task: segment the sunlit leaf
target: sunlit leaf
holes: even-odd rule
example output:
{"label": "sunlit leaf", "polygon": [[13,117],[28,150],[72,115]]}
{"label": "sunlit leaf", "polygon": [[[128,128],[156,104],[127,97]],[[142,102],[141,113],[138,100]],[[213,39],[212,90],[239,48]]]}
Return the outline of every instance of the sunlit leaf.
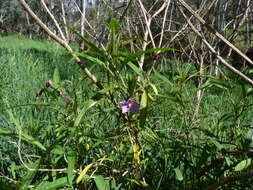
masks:
{"label": "sunlit leaf", "polygon": [[81,52],[81,53],[76,52],[77,55],[86,59],[92,62],[93,63],[97,64],[101,66],[108,71],[109,71],[112,76],[114,76],[114,73],[113,72],[108,66],[105,62],[98,58],[93,56],[91,56],[86,53]]}
{"label": "sunlit leaf", "polygon": [[[19,138],[19,134],[21,133],[21,139],[27,142],[28,143],[35,145],[41,149],[44,150],[46,150],[46,148],[39,142],[32,137],[28,135],[23,132],[22,133],[22,128],[19,122],[14,116],[10,109],[8,110],[7,111],[7,112],[9,116],[11,122],[15,124],[16,130],[18,134],[15,135],[16,138]],[[2,132],[2,135],[11,135],[9,136],[13,135],[9,132],[2,130],[0,132]]]}
{"label": "sunlit leaf", "polygon": [[133,152],[133,162],[132,160],[134,168],[137,168],[139,165],[140,160],[139,155],[139,149],[137,144],[135,142],[132,146]]}
{"label": "sunlit leaf", "polygon": [[90,163],[92,164],[87,165],[81,172],[77,179],[76,178],[76,183],[79,184],[88,171],[93,165],[95,163]]}
{"label": "sunlit leaf", "polygon": [[235,171],[241,171],[247,168],[251,165],[252,161],[250,157],[249,159],[244,160],[237,164],[234,168]]}
{"label": "sunlit leaf", "polygon": [[148,96],[146,90],[144,90],[141,97],[141,101],[140,104],[141,108],[146,108],[148,105]]}
{"label": "sunlit leaf", "polygon": [[155,94],[158,95],[158,91],[156,86],[154,84],[150,83],[149,84],[152,88]]}
{"label": "sunlit leaf", "polygon": [[183,179],[183,176],[181,171],[178,167],[174,169],[176,175],[176,179],[180,181],[184,180]]}
{"label": "sunlit leaf", "polygon": [[104,94],[114,89],[118,88],[119,87],[115,84],[113,85],[98,91],[99,93]]}

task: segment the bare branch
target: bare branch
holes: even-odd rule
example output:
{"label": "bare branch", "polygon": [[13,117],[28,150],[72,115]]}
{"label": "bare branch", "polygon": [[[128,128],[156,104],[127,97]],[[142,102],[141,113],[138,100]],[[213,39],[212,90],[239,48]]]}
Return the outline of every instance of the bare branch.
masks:
{"label": "bare branch", "polygon": [[41,0],[41,2],[44,8],[49,15],[51,19],[52,19],[60,34],[62,39],[66,40],[66,39],[59,25],[54,16],[50,11],[45,3],[45,1],[43,0]]}
{"label": "bare branch", "polygon": [[66,50],[70,52],[73,57],[75,61],[87,76],[92,82],[96,84],[99,89],[103,88],[101,84],[98,80],[84,65],[79,58],[73,51],[66,41],[60,38],[49,29],[38,17],[31,9],[25,0],[18,0],[21,5],[26,11],[36,22],[48,35],[58,43],[63,46]]}
{"label": "bare branch", "polygon": [[[207,47],[216,57],[221,63],[233,72],[238,75],[242,78],[252,86],[253,86],[253,81],[248,77],[238,70],[229,64],[228,64],[226,60],[221,57],[217,52],[210,44],[210,43],[206,41],[206,40],[203,36],[191,22],[184,13],[181,7],[179,7],[179,9],[182,14],[187,21],[189,25],[194,32],[203,42]],[[182,0],[177,0],[180,1]]]}
{"label": "bare branch", "polygon": [[235,176],[229,176],[224,178],[224,179],[217,183],[209,185],[207,188],[204,189],[208,190],[216,190],[225,185],[230,183],[234,183],[235,181],[249,179],[247,178],[252,178],[253,176],[253,172],[252,170],[250,171],[244,172],[239,174]]}
{"label": "bare branch", "polygon": [[177,0],[180,4],[188,10],[195,18],[211,32],[217,37],[221,40],[227,45],[240,55],[242,58],[252,65],[253,65],[253,61],[243,53],[236,47],[231,43],[224,37],[211,26],[196,12],[184,1],[182,0]]}

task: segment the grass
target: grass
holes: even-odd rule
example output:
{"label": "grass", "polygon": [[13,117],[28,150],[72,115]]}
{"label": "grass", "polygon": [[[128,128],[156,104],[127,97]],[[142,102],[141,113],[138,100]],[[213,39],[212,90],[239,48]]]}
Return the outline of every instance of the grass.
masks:
{"label": "grass", "polygon": [[[18,139],[13,135],[0,135],[0,175],[7,177],[13,181],[3,177],[0,181],[6,188],[35,189],[46,187],[73,189],[99,189],[100,185],[110,184],[110,189],[135,189],[146,182],[150,189],[201,189],[222,179],[225,174],[229,176],[238,175],[234,168],[237,164],[246,159],[251,145],[249,145],[245,137],[250,127],[252,117],[252,97],[249,92],[251,88],[232,77],[222,85],[216,85],[215,81],[211,81],[209,86],[205,88],[205,93],[201,102],[200,112],[197,120],[192,120],[195,103],[195,94],[197,90],[192,80],[185,80],[190,76],[195,73],[194,68],[187,68],[191,64],[171,62],[174,66],[171,71],[165,67],[158,72],[171,82],[152,76],[151,81],[159,90],[160,96],[150,93],[155,100],[148,113],[148,119],[146,125],[139,129],[139,136],[141,174],[132,168],[132,161],[133,151],[130,145],[128,136],[123,124],[118,122],[117,108],[100,98],[100,94],[94,89],[68,55],[59,52],[58,47],[50,42],[32,40],[28,40],[18,36],[7,36],[0,39],[0,106],[1,110],[0,115],[1,122],[0,130],[10,131],[19,135],[15,120],[19,122],[22,128],[22,134],[29,135],[34,140],[22,141],[22,156],[27,163],[34,164],[39,161],[39,168],[71,168],[64,172],[29,172],[20,161],[17,147]],[[251,179],[247,179],[230,184],[229,189],[250,189]],[[51,79],[57,88],[46,88],[40,99],[41,106],[36,101],[36,93]],[[92,164],[81,182],[77,185],[76,180],[88,164]],[[65,102],[60,93],[64,88],[72,100],[71,102]],[[242,167],[240,171],[248,171],[252,166]],[[41,143],[46,148],[46,152],[39,147],[37,142]],[[237,156],[230,154],[232,150],[239,151]],[[11,110],[14,115],[12,120],[7,110]],[[94,106],[91,101],[97,101]],[[144,175],[145,181],[140,177]],[[96,71],[94,66],[91,70]]]}

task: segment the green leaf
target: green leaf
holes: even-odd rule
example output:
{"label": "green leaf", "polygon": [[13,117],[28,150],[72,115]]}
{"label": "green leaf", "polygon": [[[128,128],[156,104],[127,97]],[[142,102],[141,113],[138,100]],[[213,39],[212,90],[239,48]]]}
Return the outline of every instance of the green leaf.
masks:
{"label": "green leaf", "polygon": [[[23,133],[22,130],[22,128],[19,122],[14,116],[11,110],[7,110],[7,112],[9,116],[11,122],[14,123],[14,124],[16,128],[17,133],[20,134],[21,132],[21,139],[27,142],[28,143],[35,145],[41,149],[43,150],[47,150],[46,149],[41,143],[37,141],[32,137],[28,135]],[[19,138],[19,135],[14,134],[7,131],[1,130],[0,133],[2,132],[2,135],[7,135],[11,136],[14,135],[14,137]]]}
{"label": "green leaf", "polygon": [[111,36],[111,41],[112,55],[116,55],[116,53],[118,49],[118,45],[117,41],[118,43],[116,36],[118,29],[120,26],[117,20],[118,19],[112,18],[111,21],[110,26],[109,24]]}
{"label": "green leaf", "polygon": [[21,139],[31,144],[35,145],[39,148],[45,151],[46,149],[40,142],[36,140],[32,137],[26,134],[22,133],[22,135]]}
{"label": "green leaf", "polygon": [[182,181],[183,180],[183,176],[181,171],[178,167],[174,169],[176,176],[176,178],[178,181]]}
{"label": "green leaf", "polygon": [[77,55],[86,59],[92,62],[101,66],[105,69],[109,71],[113,77],[114,75],[113,71],[109,68],[105,62],[100,60],[100,59],[93,56],[91,56],[87,54],[82,52],[83,53],[80,53],[76,52]]}
{"label": "green leaf", "polygon": [[11,110],[9,110],[11,109],[7,110],[7,112],[9,116],[10,121],[13,123],[14,123],[15,126],[17,131],[19,132],[17,133],[21,132],[21,128],[22,130],[20,123],[19,125],[18,119],[17,121],[13,114]]}
{"label": "green leaf", "polygon": [[90,163],[92,164],[87,165],[82,171],[78,177],[76,181],[77,184],[79,184],[88,171],[93,165],[95,163]]}
{"label": "green leaf", "polygon": [[150,83],[149,84],[152,88],[155,94],[158,95],[158,91],[156,86],[154,84]]}
{"label": "green leaf", "polygon": [[144,90],[142,95],[141,97],[140,108],[141,106],[140,116],[139,123],[140,127],[144,127],[146,120],[147,116],[148,104],[148,95],[146,91],[147,90]]}
{"label": "green leaf", "polygon": [[55,190],[66,185],[67,183],[68,185],[67,178],[68,177],[61,177],[63,178],[59,178],[51,182],[47,181],[43,182],[37,187],[36,186],[35,190]]}
{"label": "green leaf", "polygon": [[154,76],[159,79],[168,84],[171,86],[173,86],[173,83],[170,81],[164,76],[157,72],[155,72]]}
{"label": "green leaf", "polygon": [[[46,149],[41,143],[37,141],[32,137],[26,134],[22,133],[21,136],[21,140],[22,140],[28,143],[35,145],[41,149],[43,150],[47,150]],[[10,131],[6,130],[4,130],[0,129],[0,135],[6,136],[10,136],[15,138],[19,138],[19,135],[16,134]]]}
{"label": "green leaf", "polygon": [[98,92],[102,94],[104,94],[116,88],[118,88],[118,85],[114,84],[110,86],[99,91]]}
{"label": "green leaf", "polygon": [[148,95],[146,91],[147,90],[144,90],[141,97],[140,107],[142,108],[146,108],[148,105]]}
{"label": "green leaf", "polygon": [[56,67],[54,71],[53,78],[53,84],[57,86],[54,86],[57,88],[60,82],[60,76],[58,68]]}
{"label": "green leaf", "polygon": [[121,45],[126,45],[130,43],[131,42],[136,41],[147,42],[149,41],[147,41],[142,38],[136,37],[132,37],[130,38],[124,38],[120,39]]}
{"label": "green leaf", "polygon": [[74,170],[76,159],[76,155],[75,151],[69,150],[71,151],[68,151],[67,155],[68,163],[68,167],[67,172],[69,184],[72,184],[72,182],[75,176]]}
{"label": "green leaf", "polygon": [[135,65],[131,62],[129,62],[131,61],[127,62],[127,64],[134,72],[140,76],[142,76],[141,70]]}
{"label": "green leaf", "polygon": [[51,151],[52,154],[61,155],[63,155],[65,151],[64,152],[64,148],[60,145],[55,145],[53,149]]}
{"label": "green leaf", "polygon": [[96,101],[89,100],[85,102],[84,105],[83,109],[81,111],[77,117],[74,123],[74,125],[75,127],[79,125],[85,113],[92,107],[96,104]]}
{"label": "green leaf", "polygon": [[[35,171],[31,171],[27,170],[27,174],[22,178],[22,182],[20,186],[20,190],[27,190],[29,186],[32,182],[33,179],[37,172]],[[39,166],[40,160],[38,160],[33,163],[29,165],[29,167],[34,168],[36,168],[36,170]]]}
{"label": "green leaf", "polygon": [[235,171],[241,171],[245,169],[251,165],[251,161],[252,161],[249,157],[249,159],[244,160],[237,164],[234,168]]}
{"label": "green leaf", "polygon": [[96,176],[94,180],[95,180],[96,185],[98,189],[99,190],[110,190],[109,181],[108,180],[104,180],[104,178],[100,175],[98,176]]}
{"label": "green leaf", "polygon": [[221,150],[225,147],[223,145],[218,142],[215,138],[209,138],[209,141],[215,145],[218,149],[219,150]]}
{"label": "green leaf", "polygon": [[17,135],[12,132],[7,130],[0,129],[0,135],[7,136],[14,136]]}

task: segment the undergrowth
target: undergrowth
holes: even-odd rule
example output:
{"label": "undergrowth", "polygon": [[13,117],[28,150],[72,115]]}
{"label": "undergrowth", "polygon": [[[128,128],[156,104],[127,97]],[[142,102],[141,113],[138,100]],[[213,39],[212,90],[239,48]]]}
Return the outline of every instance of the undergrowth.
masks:
{"label": "undergrowth", "polygon": [[[0,151],[0,185],[6,189],[138,189],[204,189],[212,184],[219,183],[225,176],[235,176],[252,168],[251,159],[251,143],[252,135],[250,131],[252,116],[252,88],[232,76],[227,76],[225,80],[210,76],[203,76],[205,82],[202,87],[204,92],[198,117],[193,119],[193,115],[195,108],[195,96],[197,89],[193,79],[197,74],[192,63],[182,63],[171,60],[164,60],[164,67],[157,68],[155,72],[146,79],[145,73],[141,73],[134,65],[122,62],[122,58],[112,57],[113,65],[102,65],[87,56],[90,52],[81,54],[84,60],[89,61],[88,67],[101,78],[102,83],[107,87],[101,90],[97,90],[72,61],[69,54],[59,53],[56,46],[50,44],[50,49],[47,42],[37,41],[31,41],[21,38],[16,41],[12,36],[2,39],[0,55]],[[118,103],[129,98],[135,99],[140,105],[140,114],[122,114]],[[241,179],[230,184],[223,189],[251,189],[252,179]],[[122,75],[118,75],[113,66],[121,68]],[[106,97],[110,92],[114,99],[109,101]],[[142,77],[145,82],[138,84]],[[115,81],[111,76],[119,77]],[[105,58],[99,57],[106,63]],[[174,67],[167,67],[170,63]],[[124,82],[120,84],[119,80]]]}

